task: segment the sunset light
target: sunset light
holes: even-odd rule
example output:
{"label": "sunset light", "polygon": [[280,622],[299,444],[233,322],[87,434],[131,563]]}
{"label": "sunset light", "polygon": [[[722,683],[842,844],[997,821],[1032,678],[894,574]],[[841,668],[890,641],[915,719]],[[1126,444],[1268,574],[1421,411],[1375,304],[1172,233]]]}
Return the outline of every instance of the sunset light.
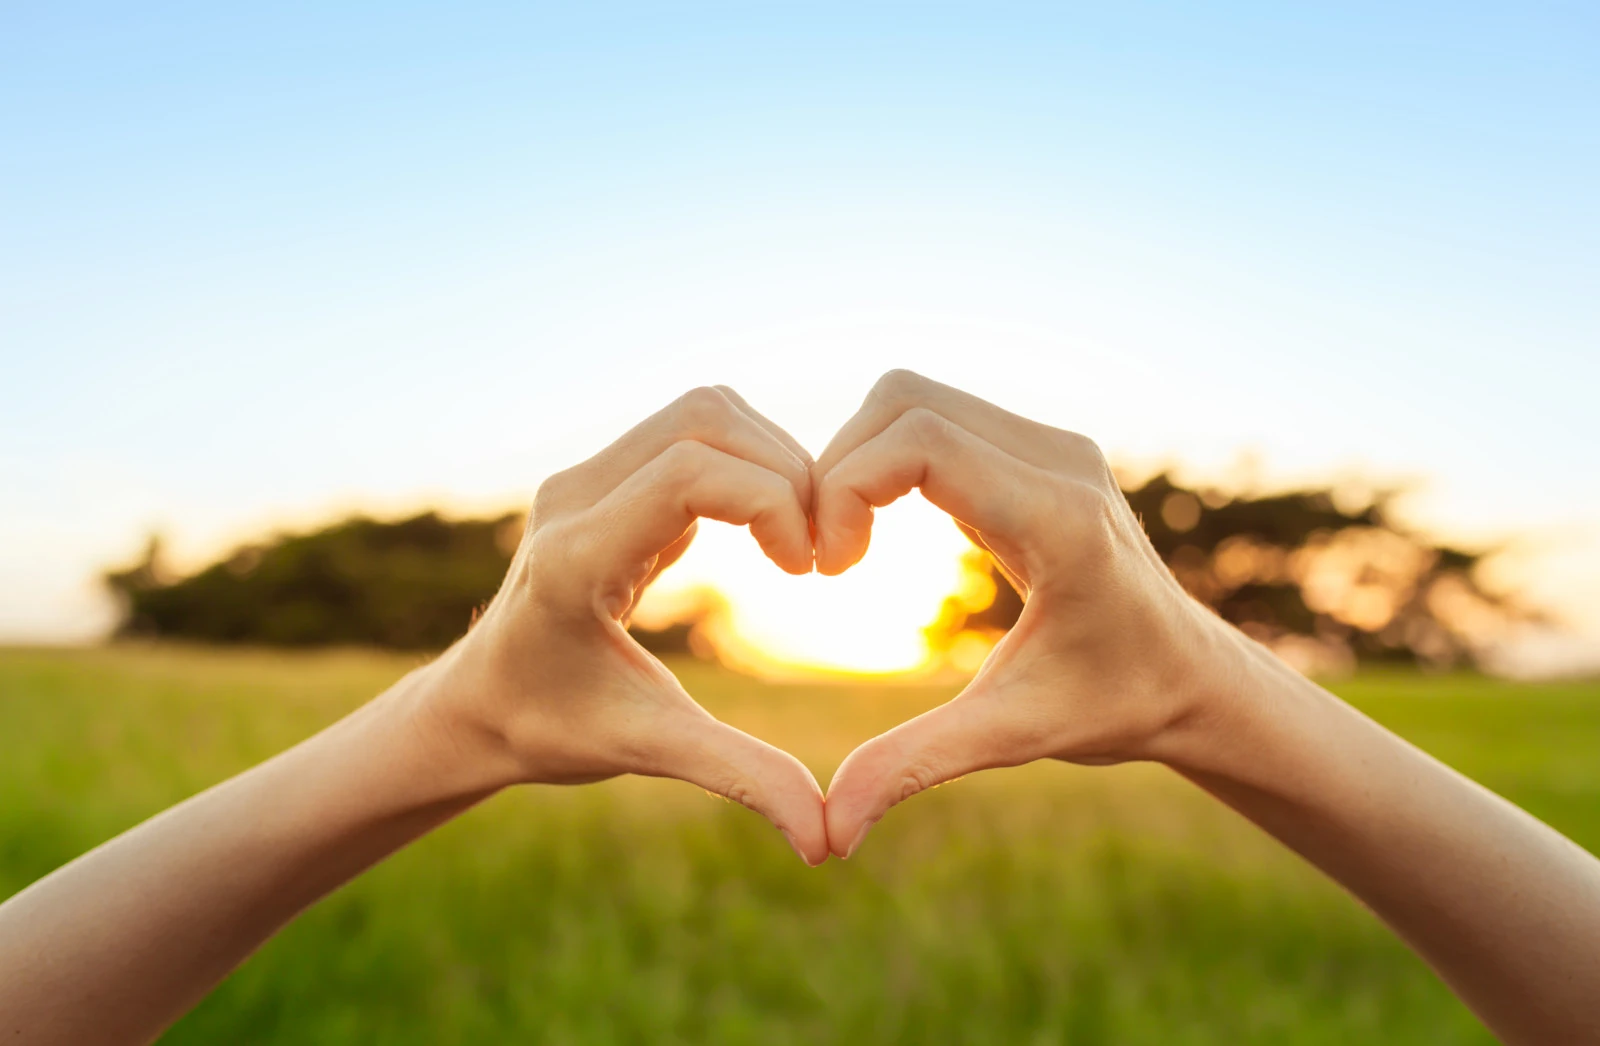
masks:
{"label": "sunset light", "polygon": [[1600,4],[122,4],[6,3],[0,26],[0,964],[0,1046],[252,1043],[1026,1043],[1600,1043]]}
{"label": "sunset light", "polygon": [[945,516],[914,495],[879,512],[870,549],[863,562],[839,577],[787,575],[768,562],[745,530],[702,522],[700,536],[684,559],[663,576],[640,609],[642,621],[670,614],[686,593],[710,587],[727,601],[726,618],[707,623],[720,657],[731,664],[768,677],[810,672],[891,673],[925,668],[930,657],[922,630],[937,617],[942,601],[961,584],[960,555],[971,546]]}

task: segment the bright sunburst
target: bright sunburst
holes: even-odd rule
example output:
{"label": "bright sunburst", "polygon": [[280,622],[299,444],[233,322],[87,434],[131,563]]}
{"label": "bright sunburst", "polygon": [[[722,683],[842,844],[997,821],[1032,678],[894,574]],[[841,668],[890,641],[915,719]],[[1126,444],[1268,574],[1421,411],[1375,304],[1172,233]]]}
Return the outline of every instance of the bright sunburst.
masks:
{"label": "bright sunburst", "polygon": [[916,669],[929,658],[921,630],[936,617],[943,599],[958,587],[961,577],[959,558],[968,543],[945,515],[914,496],[878,512],[871,548],[862,563],[840,577],[786,575],[765,559],[751,537],[740,528],[702,522],[702,533],[684,559],[661,579],[640,614],[667,609],[681,593],[703,586],[714,588],[727,599],[730,612],[717,637],[723,655],[743,667],[770,672],[798,669],[884,673]]}

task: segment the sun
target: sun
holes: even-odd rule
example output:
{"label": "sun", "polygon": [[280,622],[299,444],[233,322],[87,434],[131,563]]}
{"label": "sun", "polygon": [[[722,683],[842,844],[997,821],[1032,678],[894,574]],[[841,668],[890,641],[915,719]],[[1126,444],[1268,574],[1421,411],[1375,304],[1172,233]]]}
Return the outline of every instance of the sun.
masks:
{"label": "sun", "polygon": [[686,557],[662,576],[640,606],[640,619],[668,614],[687,592],[711,587],[727,601],[728,614],[715,624],[719,654],[738,667],[768,675],[811,671],[884,674],[911,671],[927,666],[930,654],[922,631],[937,617],[942,602],[962,581],[961,554],[970,546],[948,517],[915,496],[878,511],[871,547],[863,561],[840,577],[787,575],[766,560],[749,534],[740,528],[702,521],[700,535]]}

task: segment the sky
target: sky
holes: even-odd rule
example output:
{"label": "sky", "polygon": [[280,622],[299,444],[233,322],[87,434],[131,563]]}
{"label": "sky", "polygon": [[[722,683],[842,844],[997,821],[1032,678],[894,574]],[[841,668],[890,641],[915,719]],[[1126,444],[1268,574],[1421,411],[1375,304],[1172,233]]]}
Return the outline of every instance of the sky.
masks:
{"label": "sky", "polygon": [[[884,369],[907,366],[1041,420],[1090,434],[1121,464],[1272,485],[1349,478],[1407,487],[1404,518],[1442,539],[1507,549],[1493,570],[1557,612],[1566,634],[1540,638],[1542,657],[1600,659],[1600,15],[1588,5],[1404,5],[976,5],[95,5],[8,3],[0,20],[0,641],[67,642],[102,636],[113,613],[96,579],[159,531],[189,565],[280,527],[313,526],[345,512],[496,511],[526,503],[542,476],[582,459],[692,385],[726,382],[818,451]],[[789,579],[762,561],[748,536],[713,526],[663,585],[715,584],[731,597],[744,635],[779,658],[892,670],[917,657],[918,630],[955,582],[959,534],[914,500],[886,511],[871,554],[853,576]]]}

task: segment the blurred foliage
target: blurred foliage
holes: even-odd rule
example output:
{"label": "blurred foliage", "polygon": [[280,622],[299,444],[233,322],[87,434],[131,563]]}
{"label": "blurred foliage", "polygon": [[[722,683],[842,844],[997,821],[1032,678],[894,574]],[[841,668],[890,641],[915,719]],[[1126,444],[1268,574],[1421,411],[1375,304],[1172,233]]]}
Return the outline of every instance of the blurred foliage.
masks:
{"label": "blurred foliage", "polygon": [[[521,536],[524,518],[514,513],[488,520],[447,520],[432,512],[393,523],[358,517],[309,533],[278,536],[264,543],[246,546],[192,576],[179,577],[166,567],[159,538],[152,538],[140,564],[105,575],[123,610],[118,635],[125,637],[173,637],[220,643],[243,643],[279,646],[370,645],[403,650],[441,650],[460,636],[497,590]],[[690,622],[654,631],[634,630],[644,646],[659,654],[692,653]]]}
{"label": "blurred foliage", "polygon": [[[1482,555],[1437,545],[1393,523],[1387,495],[1359,497],[1328,489],[1236,496],[1183,487],[1165,472],[1125,491],[1155,548],[1188,592],[1307,671],[1338,670],[1360,661],[1395,660],[1437,666],[1474,663],[1476,651],[1510,620],[1530,614],[1482,588],[1474,575]],[[153,538],[141,563],[105,578],[124,608],[119,634],[286,646],[365,644],[407,650],[441,649],[457,638],[496,591],[522,533],[523,517],[452,521],[429,512],[397,523],[355,517],[314,532],[286,535],[242,548],[192,576],[178,577],[165,566],[159,541]],[[948,597],[926,634],[931,652],[965,670],[975,668],[994,640],[1017,620],[1023,601],[998,573],[986,553],[973,552],[960,590]],[[708,595],[656,629],[632,628],[642,645],[660,655],[716,656],[703,627],[718,603]]]}
{"label": "blurred foliage", "polygon": [[[1395,524],[1389,513],[1391,494],[1357,495],[1329,488],[1260,495],[1225,495],[1214,490],[1187,489],[1164,472],[1137,486],[1124,484],[1127,497],[1156,550],[1186,590],[1228,620],[1307,670],[1323,671],[1347,668],[1355,661],[1401,661],[1439,667],[1474,663],[1478,650],[1509,621],[1533,616],[1528,610],[1482,588],[1474,574],[1483,555],[1438,545]],[[984,552],[975,550],[967,559],[969,579],[948,600],[927,634],[930,647],[960,663],[972,661],[963,644],[982,650],[1016,621],[1024,603]]]}

